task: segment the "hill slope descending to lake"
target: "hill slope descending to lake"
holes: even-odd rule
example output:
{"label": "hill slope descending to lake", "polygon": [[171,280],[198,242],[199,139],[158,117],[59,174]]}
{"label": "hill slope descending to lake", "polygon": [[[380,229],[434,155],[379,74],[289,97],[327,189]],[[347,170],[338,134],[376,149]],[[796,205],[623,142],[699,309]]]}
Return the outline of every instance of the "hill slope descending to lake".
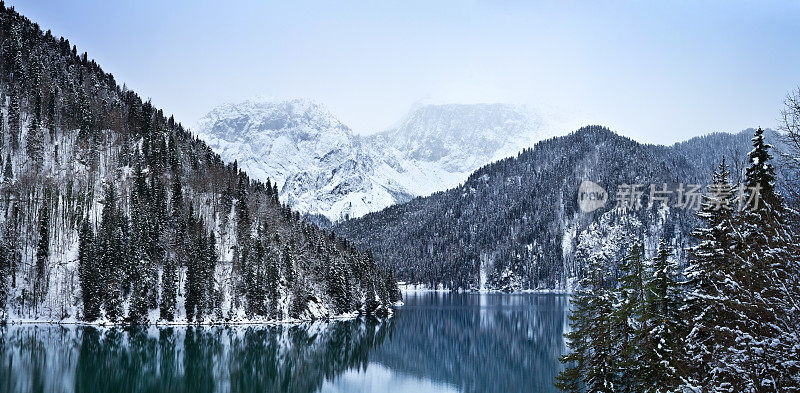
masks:
{"label": "hill slope descending to lake", "polygon": [[0,209],[0,320],[93,321],[120,323],[259,321],[320,318],[354,312],[380,312],[398,296],[394,281],[366,255],[334,235],[307,222],[280,201],[271,180],[256,181],[234,163],[226,163],[204,143],[137,94],[119,86],[113,77],[64,38],[58,38],[4,5],[0,9],[0,47],[2,51],[0,73],[0,147],[3,172]]}

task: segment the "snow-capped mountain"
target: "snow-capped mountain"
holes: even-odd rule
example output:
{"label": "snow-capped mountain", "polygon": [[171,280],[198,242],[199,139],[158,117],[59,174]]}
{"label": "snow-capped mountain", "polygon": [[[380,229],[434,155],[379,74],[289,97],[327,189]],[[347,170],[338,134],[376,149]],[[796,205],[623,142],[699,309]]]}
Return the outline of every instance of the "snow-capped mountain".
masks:
{"label": "snow-capped mountain", "polygon": [[307,100],[275,101],[250,100],[236,104],[225,104],[211,111],[198,122],[199,135],[228,162],[238,161],[239,166],[256,178],[262,180],[271,179],[279,185],[281,198],[300,211],[313,214],[321,214],[331,219],[335,219],[354,210],[360,211],[369,205],[386,206],[397,198],[373,184],[368,175],[374,166],[372,158],[361,146],[361,141],[323,106]]}
{"label": "snow-capped mountain", "polygon": [[424,105],[416,108],[392,129],[365,137],[356,135],[321,104],[306,100],[277,101],[254,99],[235,104],[225,104],[211,111],[197,123],[198,134],[227,161],[237,160],[239,165],[254,177],[261,180],[271,179],[279,185],[281,199],[302,212],[322,215],[333,221],[360,216],[412,198],[454,187],[466,179],[470,172],[489,162],[510,155],[542,138],[538,120],[521,108],[505,104],[445,105]]}
{"label": "snow-capped mountain", "polygon": [[[490,162],[515,154],[522,148],[530,146],[545,136],[540,123],[533,115],[523,108],[505,104],[446,104],[419,106],[404,118],[397,127],[368,137],[371,146],[376,146],[384,157],[391,157],[401,166],[397,171],[397,181],[404,184],[413,196],[422,196],[454,187],[465,180],[476,169]],[[412,170],[417,169],[422,173],[407,176],[404,164]],[[393,173],[385,173],[385,177],[392,178]]]}

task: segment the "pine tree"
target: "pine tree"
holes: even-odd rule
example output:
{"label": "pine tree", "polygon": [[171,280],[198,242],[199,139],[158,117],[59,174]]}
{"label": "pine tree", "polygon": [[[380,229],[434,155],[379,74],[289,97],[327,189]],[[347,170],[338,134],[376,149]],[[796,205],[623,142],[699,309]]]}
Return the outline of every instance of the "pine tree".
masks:
{"label": "pine tree", "polygon": [[387,269],[385,277],[385,288],[389,295],[389,300],[392,304],[398,302],[402,300],[402,294],[399,289],[392,269]]}
{"label": "pine tree", "polygon": [[325,259],[328,266],[327,283],[328,294],[334,305],[336,313],[342,313],[348,310],[350,305],[350,300],[349,293],[347,289],[348,278],[346,275],[346,271],[339,260],[335,258],[331,261],[330,257],[326,254]]}
{"label": "pine tree", "polygon": [[91,228],[89,217],[83,218],[79,235],[78,268],[78,273],[82,295],[83,311],[83,318],[87,321],[94,321],[100,317],[100,308],[101,304],[100,293],[100,273],[98,267],[97,257],[95,253],[95,238],[93,229]]}
{"label": "pine tree", "polygon": [[295,240],[291,239],[290,244],[285,246],[282,255],[282,260],[283,270],[285,275],[285,279],[289,287],[293,286],[295,281],[295,276],[296,274],[293,260],[292,253],[294,249],[293,245]]}
{"label": "pine tree", "polygon": [[[185,310],[188,321],[198,320],[202,319],[202,287],[202,257],[187,258],[187,268],[185,290],[186,294],[185,299]],[[202,234],[197,236],[193,255],[198,256],[202,256],[202,253],[205,248],[205,238]]]}
{"label": "pine tree", "polygon": [[57,86],[52,86],[50,92],[49,98],[47,106],[46,117],[46,126],[49,131],[51,140],[55,140],[57,130],[58,116],[58,100],[57,96],[59,91]]}
{"label": "pine tree", "polygon": [[307,287],[307,283],[303,279],[298,279],[295,283],[293,289],[292,297],[292,301],[289,310],[290,317],[295,318],[300,318],[307,309],[307,305],[308,301],[309,291]]}
{"label": "pine tree", "polygon": [[800,320],[796,303],[799,295],[798,282],[800,275],[796,237],[789,227],[783,202],[775,189],[775,170],[771,163],[770,146],[764,142],[763,130],[757,129],[753,139],[753,149],[749,154],[750,162],[745,174],[746,201],[740,200],[744,209],[735,224],[734,263],[740,269],[736,282],[742,290],[737,301],[741,308],[735,326],[740,326],[743,334],[738,337],[735,349],[738,353],[736,366],[745,372],[739,374],[742,379],[738,381],[742,390],[763,390],[786,391],[800,387],[800,352],[795,343],[797,339],[796,327]]}
{"label": "pine tree", "polygon": [[730,365],[736,354],[728,351],[735,346],[736,339],[741,328],[731,324],[739,317],[735,300],[742,289],[735,284],[740,272],[735,266],[731,254],[733,223],[735,211],[734,188],[728,181],[729,172],[724,159],[712,175],[712,181],[698,215],[703,224],[693,232],[698,242],[691,250],[691,256],[685,274],[686,301],[685,310],[687,320],[692,326],[686,337],[686,350],[688,365],[686,379],[688,386],[698,386],[708,392],[726,385],[739,385],[735,382],[739,377],[738,372]]}
{"label": "pine tree", "polygon": [[[249,180],[245,174],[241,171],[238,175],[236,210],[236,251],[239,258],[235,258],[233,268],[235,273],[241,277],[246,281],[248,279],[247,264],[247,252],[249,252],[251,236],[251,223],[249,211],[248,192]],[[243,295],[246,290],[247,282],[240,282],[237,286],[238,288],[237,295]]]}
{"label": "pine tree", "polygon": [[637,392],[641,390],[644,383],[641,379],[639,367],[639,345],[642,341],[642,325],[641,320],[645,313],[644,283],[645,277],[644,250],[640,240],[634,240],[631,245],[629,253],[622,261],[619,266],[618,288],[614,292],[614,298],[615,306],[612,315],[612,340],[615,344],[615,360],[617,379],[616,386],[618,392]]}
{"label": "pine tree", "polygon": [[267,290],[267,297],[269,301],[270,309],[270,317],[273,319],[280,319],[283,317],[282,312],[279,308],[280,292],[280,274],[279,259],[272,253],[268,253]]}
{"label": "pine tree", "polygon": [[571,330],[565,336],[569,352],[558,360],[567,366],[556,378],[555,387],[566,393],[580,393],[585,391],[586,377],[589,368],[588,361],[592,348],[588,332],[592,323],[591,302],[592,297],[591,286],[582,285],[587,282],[585,278],[579,290],[575,291],[570,299],[571,309],[569,318]]}
{"label": "pine tree", "polygon": [[370,278],[367,284],[367,292],[366,290],[364,305],[366,314],[369,315],[375,314],[379,309],[380,303],[378,302],[377,295],[375,288],[375,284],[372,280],[372,278]]}
{"label": "pine tree", "polygon": [[146,251],[146,242],[147,234],[144,228],[145,225],[141,216],[134,219],[132,238],[126,254],[130,256],[126,266],[129,268],[125,282],[131,287],[130,306],[128,317],[128,323],[136,324],[143,323],[149,308],[149,290],[155,285],[149,278],[149,257]]}
{"label": "pine tree", "polygon": [[589,327],[588,333],[592,348],[587,360],[588,370],[586,381],[587,388],[594,392],[615,392],[616,383],[613,344],[611,340],[612,316],[612,302],[610,280],[605,262],[602,258],[596,255],[591,263],[592,268],[589,274],[592,281],[593,296],[589,299],[589,307],[593,322]]}
{"label": "pine tree", "polygon": [[216,250],[216,238],[213,230],[209,235],[206,245],[204,256],[205,261],[203,270],[204,294],[205,303],[204,308],[209,315],[216,314],[221,314],[220,304],[216,301],[218,300],[215,291],[215,274],[218,257]]}
{"label": "pine tree", "polygon": [[174,132],[170,134],[168,149],[169,161],[170,168],[174,176],[178,176],[180,173],[180,159],[179,150]]}
{"label": "pine tree", "polygon": [[176,309],[177,285],[177,263],[171,258],[169,258],[164,266],[162,274],[162,283],[160,307],[160,318],[167,321],[173,321]]}
{"label": "pine tree", "polygon": [[5,324],[7,317],[7,302],[9,294],[9,283],[11,267],[11,251],[5,241],[1,241],[0,244],[0,324]]}
{"label": "pine tree", "polygon": [[49,194],[49,190],[46,190],[39,213],[39,238],[36,253],[36,277],[34,287],[34,297],[37,304],[42,301],[47,291],[46,272],[48,265],[48,261],[50,254],[50,217]]}
{"label": "pine tree", "polygon": [[9,133],[12,149],[16,151],[19,147],[19,138],[21,130],[20,119],[20,104],[18,95],[16,91],[12,90],[10,94],[10,101],[8,111],[8,119]]}
{"label": "pine tree", "polygon": [[41,114],[42,99],[41,95],[37,90],[34,106],[34,112],[27,135],[26,144],[26,151],[29,159],[37,169],[41,166],[43,159],[43,154],[44,134],[42,129]]}
{"label": "pine tree", "polygon": [[566,335],[571,352],[560,359],[568,367],[557,377],[556,386],[564,392],[614,392],[616,382],[613,346],[611,338],[612,316],[612,301],[608,274],[604,258],[600,255],[590,255],[590,270],[581,282],[580,289],[575,293],[573,309],[570,318],[572,331]]}
{"label": "pine tree", "polygon": [[128,219],[119,214],[116,207],[117,199],[115,187],[112,182],[106,188],[100,226],[99,241],[101,282],[101,295],[106,316],[109,320],[114,321],[121,317],[122,308],[121,271],[124,267],[124,252],[126,245],[123,227]]}
{"label": "pine tree", "polygon": [[652,261],[652,277],[646,282],[647,306],[645,318],[647,325],[646,339],[642,346],[643,350],[640,359],[642,380],[645,384],[642,392],[673,392],[677,391],[681,383],[680,377],[684,366],[683,351],[683,337],[685,333],[683,325],[684,318],[681,314],[682,304],[681,284],[678,279],[679,270],[675,261],[671,257],[673,250],[666,240],[662,238],[655,256]]}

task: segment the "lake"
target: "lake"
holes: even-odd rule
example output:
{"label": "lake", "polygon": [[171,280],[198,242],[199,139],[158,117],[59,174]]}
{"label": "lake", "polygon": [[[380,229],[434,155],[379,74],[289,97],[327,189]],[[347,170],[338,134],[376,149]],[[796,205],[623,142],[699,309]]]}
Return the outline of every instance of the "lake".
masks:
{"label": "lake", "polygon": [[557,359],[566,350],[562,335],[567,327],[568,296],[546,294],[476,294],[423,292],[404,294],[405,305],[387,320],[369,318],[332,322],[318,322],[287,326],[103,328],[81,326],[15,325],[0,328],[0,391],[9,392],[327,392],[556,392],[551,382],[562,368]]}

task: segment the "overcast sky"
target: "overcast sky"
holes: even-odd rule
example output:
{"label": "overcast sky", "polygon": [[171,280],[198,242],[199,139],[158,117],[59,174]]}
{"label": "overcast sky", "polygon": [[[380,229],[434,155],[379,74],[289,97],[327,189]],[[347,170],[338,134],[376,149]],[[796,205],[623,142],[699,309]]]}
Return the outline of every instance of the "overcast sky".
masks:
{"label": "overcast sky", "polygon": [[283,98],[302,97],[318,100],[358,133],[372,133],[394,125],[416,102],[503,102],[527,105],[557,126],[571,129],[583,124],[601,124],[645,142],[669,143],[712,131],[735,131],[754,126],[775,127],[784,94],[800,83],[800,2],[730,1],[623,2],[419,1],[344,2],[184,1],[31,0],[5,2],[58,36],[63,35],[117,78],[186,124],[191,124],[215,105],[261,95]]}

